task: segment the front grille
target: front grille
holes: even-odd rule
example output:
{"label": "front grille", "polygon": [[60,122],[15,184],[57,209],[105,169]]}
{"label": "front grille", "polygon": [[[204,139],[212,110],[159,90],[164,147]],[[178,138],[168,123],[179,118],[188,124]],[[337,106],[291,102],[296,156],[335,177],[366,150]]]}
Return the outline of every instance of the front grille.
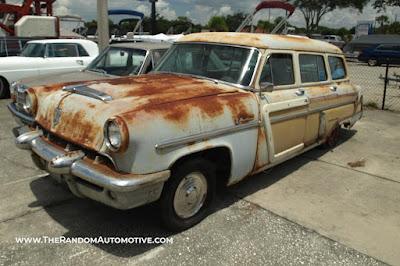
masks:
{"label": "front grille", "polygon": [[25,92],[27,88],[23,85],[17,85],[17,86],[14,93],[15,93],[16,99],[16,106],[17,110],[25,113],[23,106],[26,100],[26,96]]}
{"label": "front grille", "polygon": [[71,151],[80,150],[84,152],[86,158],[92,160],[93,162],[106,165],[112,169],[118,170],[115,163],[114,162],[111,157],[101,154],[96,151],[90,150],[79,145],[74,144],[67,141],[62,138],[39,126],[40,129],[42,130],[44,139],[53,144],[61,148],[65,151]]}

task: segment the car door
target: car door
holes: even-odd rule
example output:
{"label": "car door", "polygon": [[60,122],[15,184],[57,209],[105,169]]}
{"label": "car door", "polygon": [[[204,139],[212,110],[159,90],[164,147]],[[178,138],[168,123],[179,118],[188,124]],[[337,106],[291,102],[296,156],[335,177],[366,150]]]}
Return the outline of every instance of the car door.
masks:
{"label": "car door", "polygon": [[77,71],[83,69],[87,64],[79,55],[79,51],[77,45],[73,43],[51,43],[46,45],[46,56],[43,64],[40,69],[40,74],[42,75],[54,73],[59,73]]}
{"label": "car door", "polygon": [[265,84],[272,83],[274,87],[272,91],[262,93],[260,99],[261,111],[263,116],[265,131],[267,136],[268,162],[263,163],[277,163],[292,156],[304,149],[304,140],[307,120],[306,116],[308,105],[308,99],[304,89],[298,88],[296,83],[294,52],[271,52],[268,56],[262,70],[259,82],[260,86],[265,86]]}

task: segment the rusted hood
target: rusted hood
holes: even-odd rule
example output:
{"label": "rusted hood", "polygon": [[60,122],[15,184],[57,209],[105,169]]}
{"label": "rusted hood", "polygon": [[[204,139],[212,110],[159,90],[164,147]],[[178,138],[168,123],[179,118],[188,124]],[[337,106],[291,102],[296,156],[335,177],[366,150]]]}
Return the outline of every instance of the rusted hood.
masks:
{"label": "rusted hood", "polygon": [[63,86],[72,84],[59,84],[52,86],[35,87],[35,93],[38,99],[38,110],[36,118],[37,122],[46,129],[67,140],[81,145],[90,149],[99,150],[103,142],[103,127],[108,118],[116,116],[143,110],[152,106],[175,103],[179,105],[181,101],[194,98],[233,93],[240,91],[232,86],[215,83],[211,81],[184,76],[168,74],[153,74],[137,77],[133,77],[87,82],[83,83],[88,87],[112,96],[112,101],[104,101],[86,96],[61,90]]}

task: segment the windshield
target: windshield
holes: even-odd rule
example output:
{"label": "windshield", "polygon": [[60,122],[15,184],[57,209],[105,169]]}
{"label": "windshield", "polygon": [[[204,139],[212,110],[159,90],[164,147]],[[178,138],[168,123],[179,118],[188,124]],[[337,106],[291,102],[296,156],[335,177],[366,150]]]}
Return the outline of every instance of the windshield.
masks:
{"label": "windshield", "polygon": [[246,86],[250,85],[258,59],[258,51],[253,49],[225,45],[203,44],[196,44],[176,44],[171,48],[165,57],[157,67],[155,71],[177,73],[195,75],[241,85]]}
{"label": "windshield", "polygon": [[24,48],[22,52],[21,51],[21,56],[28,57],[44,57],[45,49],[45,45],[40,43],[28,43]]}
{"label": "windshield", "polygon": [[103,72],[107,74],[119,76],[136,75],[138,74],[145,60],[146,54],[146,50],[117,47],[110,47],[98,57],[88,66],[87,70],[95,71],[99,72]]}

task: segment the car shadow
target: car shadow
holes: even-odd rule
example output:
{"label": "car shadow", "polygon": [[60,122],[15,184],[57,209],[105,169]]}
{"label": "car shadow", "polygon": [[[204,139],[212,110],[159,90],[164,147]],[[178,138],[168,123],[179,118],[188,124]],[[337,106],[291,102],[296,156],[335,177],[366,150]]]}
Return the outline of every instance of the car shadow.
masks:
{"label": "car shadow", "polygon": [[[158,204],[152,204],[126,211],[118,210],[112,208],[88,199],[83,199],[72,197],[70,192],[65,187],[65,191],[60,192],[60,184],[50,178],[46,177],[31,181],[30,186],[32,191],[36,197],[37,201],[28,205],[32,207],[42,206],[49,216],[66,229],[65,237],[158,237],[173,237],[174,234],[165,230],[161,227],[159,215]],[[329,149],[315,149],[277,166],[267,171],[246,179],[239,183],[231,187],[220,189],[217,198],[213,213],[217,212],[230,206],[241,199],[258,191],[267,188],[303,166],[309,162],[330,151]],[[137,256],[157,247],[162,244],[93,244],[91,244],[115,256],[127,258]],[[338,145],[342,145],[355,134],[355,130],[344,130],[342,136]],[[52,193],[65,193],[65,196],[59,198],[58,202],[51,202]],[[52,182],[52,186],[46,186],[46,191],[43,191],[43,182]]]}

